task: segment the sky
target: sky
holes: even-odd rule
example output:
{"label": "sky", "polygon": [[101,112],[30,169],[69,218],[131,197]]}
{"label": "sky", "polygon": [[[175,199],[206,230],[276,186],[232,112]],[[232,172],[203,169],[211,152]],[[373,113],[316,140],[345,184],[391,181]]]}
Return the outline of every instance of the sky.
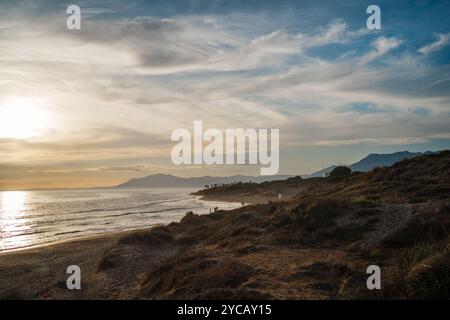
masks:
{"label": "sky", "polygon": [[[212,0],[172,1],[53,1],[30,1],[0,1],[0,189],[59,188],[106,186],[156,173],[169,173],[180,176],[258,174],[259,166],[241,165],[173,165],[169,156],[175,143],[170,140],[171,132],[179,127],[193,131],[193,120],[202,120],[205,128],[278,128],[280,132],[280,174],[306,174],[333,164],[352,164],[372,152],[383,153],[407,150],[414,151],[450,149],[450,3],[446,1],[216,1]],[[81,30],[68,30],[66,9],[71,3],[81,7]],[[381,30],[368,30],[366,7],[375,3],[381,8]]]}

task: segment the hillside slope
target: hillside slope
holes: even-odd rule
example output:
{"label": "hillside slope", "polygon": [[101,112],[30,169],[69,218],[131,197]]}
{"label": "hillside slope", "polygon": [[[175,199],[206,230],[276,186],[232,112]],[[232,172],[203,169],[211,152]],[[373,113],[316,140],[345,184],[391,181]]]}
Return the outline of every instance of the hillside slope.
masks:
{"label": "hillside slope", "polygon": [[[286,201],[274,201],[267,204],[249,205],[235,210],[203,216],[188,214],[182,221],[139,236],[131,236],[121,241],[129,246],[144,245],[160,247],[162,242],[178,252],[152,271],[146,272],[135,295],[147,298],[274,298],[297,299],[360,298],[425,298],[450,298],[450,198],[450,151],[445,151],[438,154],[421,156],[401,161],[390,167],[379,168],[367,173],[355,173],[348,176],[310,179],[293,178],[283,181],[257,183],[240,183],[230,186],[221,186],[200,191],[200,195],[216,197],[227,193],[242,198],[243,193],[275,195],[286,190],[297,190],[297,194]],[[379,265],[383,273],[382,290],[370,291],[366,289],[366,268],[373,264]],[[121,256],[120,245],[113,254],[109,253],[104,256],[104,261]],[[121,268],[119,263],[110,269]],[[103,272],[112,272],[107,268]]]}

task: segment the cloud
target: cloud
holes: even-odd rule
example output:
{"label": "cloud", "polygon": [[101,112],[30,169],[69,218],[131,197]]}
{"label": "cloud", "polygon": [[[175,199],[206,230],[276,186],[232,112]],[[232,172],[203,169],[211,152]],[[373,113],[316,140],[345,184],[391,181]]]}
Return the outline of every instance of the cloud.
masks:
{"label": "cloud", "polygon": [[400,40],[394,37],[389,38],[383,37],[378,37],[372,44],[372,46],[373,50],[362,57],[361,56],[360,62],[361,64],[365,64],[370,62],[384,55],[390,51],[396,48],[401,44]]}
{"label": "cloud", "polygon": [[46,173],[61,174],[83,172],[141,172],[145,173],[154,172],[159,172],[163,170],[167,170],[170,168],[167,166],[161,166],[149,164],[135,164],[137,165],[121,166],[109,166],[93,167],[71,168],[46,169],[31,169],[27,171],[30,173]]}
{"label": "cloud", "polygon": [[437,34],[434,36],[438,39],[437,40],[425,46],[418,49],[418,52],[424,55],[427,55],[436,52],[440,50],[446,46],[449,45],[450,41],[450,33],[446,33],[448,34]]}
{"label": "cloud", "polygon": [[309,49],[322,47],[333,44],[344,44],[350,41],[367,34],[365,30],[349,30],[347,24],[341,20],[336,20],[325,26],[318,28],[315,32],[305,33],[300,32],[294,33],[290,33],[285,30],[276,30],[268,34],[261,35],[250,40],[243,40],[241,47],[231,49],[230,51],[222,53],[213,57],[209,68],[215,70],[245,70],[262,68],[277,67],[283,66],[288,58],[294,56],[298,58],[298,63],[307,62],[310,60],[304,52]]}
{"label": "cloud", "polygon": [[[322,28],[320,32],[314,35],[311,35],[304,37],[304,41],[303,47],[307,48],[323,46],[331,44],[341,43],[343,44],[360,37],[368,34],[368,29],[350,30],[348,29],[348,25],[342,20],[339,19],[334,21],[326,27]],[[303,38],[303,34],[299,34],[299,38]]]}
{"label": "cloud", "polygon": [[370,33],[365,29],[353,29],[351,21],[326,19],[303,29],[287,19],[275,24],[256,12],[212,15],[186,14],[130,18],[121,16],[100,20],[106,12],[95,11],[85,19],[81,33],[66,30],[63,17],[46,13],[31,15],[21,12],[20,19],[11,12],[0,14],[0,21],[10,31],[0,33],[0,98],[25,95],[39,98],[41,106],[53,115],[54,122],[42,136],[22,141],[0,140],[0,159],[36,166],[47,164],[50,170],[92,169],[95,174],[127,174],[143,172],[163,159],[170,165],[170,133],[177,128],[192,129],[193,120],[203,120],[205,127],[223,129],[230,128],[280,128],[282,147],[311,146],[332,146],[348,144],[398,144],[429,141],[430,137],[445,136],[449,133],[448,119],[450,67],[431,63],[423,52],[409,51],[408,39]]}

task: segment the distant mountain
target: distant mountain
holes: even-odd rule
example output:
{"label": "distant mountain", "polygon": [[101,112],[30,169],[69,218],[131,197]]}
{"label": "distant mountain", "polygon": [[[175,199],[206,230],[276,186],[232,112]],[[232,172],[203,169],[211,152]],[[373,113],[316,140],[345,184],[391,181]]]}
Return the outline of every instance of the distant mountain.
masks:
{"label": "distant mountain", "polygon": [[353,164],[349,166],[353,171],[357,171],[366,172],[371,170],[376,167],[386,166],[390,166],[401,160],[408,159],[424,154],[422,153],[414,153],[406,151],[401,152],[397,152],[389,154],[370,154],[364,158]]}
{"label": "distant mountain", "polygon": [[115,187],[120,188],[174,188],[203,187],[204,185],[225,184],[236,182],[248,182],[252,181],[258,183],[266,181],[280,180],[284,180],[292,176],[287,175],[265,176],[257,176],[259,177],[239,175],[224,177],[216,177],[208,176],[185,178],[175,176],[166,174],[157,174],[139,178],[134,178]]}
{"label": "distant mountain", "polygon": [[[429,154],[433,152],[418,153],[414,153],[406,151],[402,151],[388,154],[378,154],[374,153],[370,154],[364,158],[357,162],[348,166],[353,171],[357,171],[366,172],[371,170],[375,168],[375,167],[390,166],[401,160],[412,158],[424,154]],[[323,177],[324,173],[328,173],[333,170],[336,166],[334,165],[315,172],[306,177]]]}
{"label": "distant mountain", "polygon": [[[115,187],[120,188],[188,188],[192,187],[195,188],[202,187],[206,185],[221,184],[227,184],[235,182],[248,182],[252,181],[258,183],[266,181],[283,180],[293,176],[287,175],[265,176],[250,176],[238,175],[222,177],[203,176],[199,177],[184,178],[166,174],[156,174],[140,178],[134,178]],[[372,153],[359,161],[349,166],[353,171],[360,171],[364,172],[369,171],[376,167],[390,166],[401,160],[415,157],[419,155],[432,153],[433,152],[415,153],[404,151],[388,154],[378,154]],[[333,165],[308,175],[304,175],[303,178],[318,177],[323,177],[324,173],[328,173],[334,169],[337,165]]]}

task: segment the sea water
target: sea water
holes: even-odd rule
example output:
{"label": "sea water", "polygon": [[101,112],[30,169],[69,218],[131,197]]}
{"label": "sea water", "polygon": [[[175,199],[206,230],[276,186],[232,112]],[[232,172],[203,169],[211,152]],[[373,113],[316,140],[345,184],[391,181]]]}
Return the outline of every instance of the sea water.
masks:
{"label": "sea water", "polygon": [[0,251],[19,249],[38,245],[47,244],[69,239],[109,233],[126,230],[144,228],[179,221],[187,211],[192,211],[197,214],[207,214],[214,207],[221,209],[231,209],[240,205],[236,203],[224,203],[203,201],[189,193],[195,190],[180,189],[80,189],[74,190],[0,191]]}

